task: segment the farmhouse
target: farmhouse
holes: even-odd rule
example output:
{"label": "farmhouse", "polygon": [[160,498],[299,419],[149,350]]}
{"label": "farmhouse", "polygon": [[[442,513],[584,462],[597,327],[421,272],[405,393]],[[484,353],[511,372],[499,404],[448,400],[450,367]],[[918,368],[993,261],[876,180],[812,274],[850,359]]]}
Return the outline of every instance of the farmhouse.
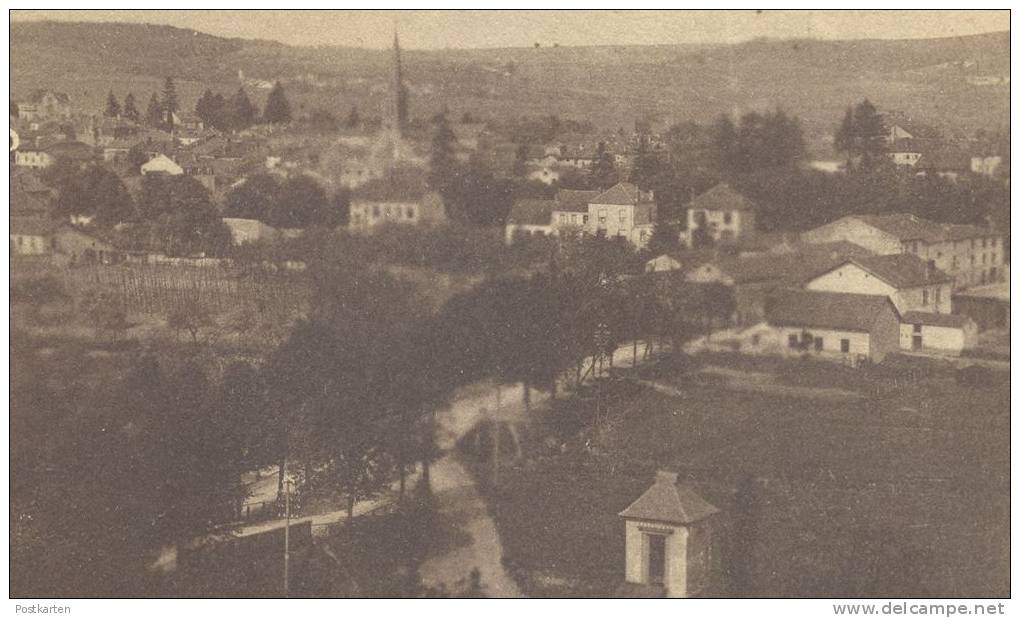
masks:
{"label": "farmhouse", "polygon": [[237,246],[247,244],[259,242],[268,242],[274,240],[278,237],[279,233],[277,229],[262,222],[254,219],[236,218],[226,217],[222,219],[224,224],[229,228],[233,245]]}
{"label": "farmhouse", "polygon": [[782,290],[770,298],[766,311],[766,323],[773,328],[775,349],[769,351],[789,356],[808,355],[841,360],[854,364],[866,359],[878,363],[888,354],[900,350],[900,315],[887,296],[792,290]]}
{"label": "farmhouse", "polygon": [[349,228],[353,231],[365,231],[384,223],[409,224],[433,224],[445,221],[445,207],[441,196],[435,192],[428,192],[417,199],[396,197],[387,199],[354,198],[351,203]]}
{"label": "farmhouse", "polygon": [[807,282],[804,287],[809,290],[861,294],[884,295],[889,297],[899,312],[915,311],[946,314],[951,313],[951,298],[952,278],[914,255],[908,254],[892,254],[851,259]]}
{"label": "farmhouse", "polygon": [[10,216],[10,256],[36,256],[49,254],[53,247],[52,242],[53,235],[56,225],[53,221],[47,218],[35,216]]}
{"label": "farmhouse", "polygon": [[539,199],[522,199],[514,202],[508,216],[505,228],[505,243],[512,244],[519,236],[547,236],[554,233],[552,222],[552,213],[556,205],[555,200]]}
{"label": "farmhouse", "polygon": [[962,315],[952,315],[909,311],[903,314],[900,331],[900,347],[905,350],[918,351],[927,351],[957,355],[966,349],[973,347],[977,344],[978,327],[974,320]]}
{"label": "farmhouse", "polygon": [[604,233],[607,238],[617,237],[625,238],[639,249],[645,247],[652,234],[657,210],[652,191],[641,191],[635,184],[623,182],[617,184],[591,200],[587,206],[589,221],[587,231],[592,234]]}
{"label": "farmhouse", "polygon": [[885,215],[851,215],[803,233],[800,238],[807,243],[830,242],[840,240],[852,242],[879,254],[912,254],[926,261],[932,261],[935,267],[949,274],[954,280],[955,287],[959,288],[1002,280],[1005,260],[1002,235],[989,229],[970,225],[940,224],[907,214]]}
{"label": "farmhouse", "polygon": [[41,89],[32,92],[27,98],[17,101],[18,116],[19,120],[34,121],[55,119],[69,119],[71,115],[70,99],[66,93],[57,92]]}
{"label": "farmhouse", "polygon": [[755,230],[755,203],[725,183],[721,183],[695,198],[687,205],[687,241],[689,245],[693,243],[693,231],[699,228],[707,228],[713,240],[718,241],[732,240],[753,235]]}

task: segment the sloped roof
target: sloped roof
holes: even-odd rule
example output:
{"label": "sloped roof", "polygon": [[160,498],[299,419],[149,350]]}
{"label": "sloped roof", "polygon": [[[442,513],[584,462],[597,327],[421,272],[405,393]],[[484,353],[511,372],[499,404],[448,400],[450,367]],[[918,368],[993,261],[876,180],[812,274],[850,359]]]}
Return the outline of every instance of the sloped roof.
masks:
{"label": "sloped roof", "polygon": [[582,190],[560,189],[556,194],[555,199],[558,204],[557,210],[576,212],[587,212],[588,204],[601,194],[596,190]]}
{"label": "sloped roof", "polygon": [[10,234],[33,236],[47,236],[53,233],[57,229],[58,225],[52,220],[47,218],[31,216],[10,216]]}
{"label": "sloped roof", "polygon": [[849,253],[856,253],[856,250],[829,247],[826,249],[804,249],[788,253],[769,253],[750,256],[723,258],[710,261],[716,268],[733,280],[734,284],[742,284],[765,281],[783,281],[791,285],[798,285],[847,261]]}
{"label": "sloped roof", "polygon": [[963,328],[970,319],[967,316],[955,314],[944,314],[914,311],[910,311],[903,314],[902,318],[902,322],[912,324],[917,324],[953,328]]}
{"label": "sloped roof", "polygon": [[617,205],[633,205],[638,203],[640,198],[640,192],[637,186],[631,183],[625,182],[620,182],[594,198],[590,203]]}
{"label": "sloped roof", "polygon": [[852,217],[889,234],[901,240],[922,240],[928,243],[942,242],[949,240],[960,240],[991,235],[993,231],[976,226],[968,225],[938,223],[921,218],[914,215],[902,213],[883,215],[853,215]]}
{"label": "sloped roof", "polygon": [[37,103],[41,102],[47,92],[51,92],[58,101],[62,103],[69,103],[69,96],[65,93],[61,92],[49,91],[45,89],[36,89],[28,96],[27,100],[28,102]]}
{"label": "sloped roof", "polygon": [[717,513],[719,510],[696,493],[693,488],[685,484],[678,484],[676,473],[659,471],[656,476],[655,483],[618,516],[625,518],[646,520],[681,525],[688,525]]}
{"label": "sloped roof", "polygon": [[884,311],[890,311],[898,315],[895,308],[887,296],[784,289],[773,294],[766,306],[766,320],[773,325],[782,326],[824,328],[843,331],[870,332],[878,316]]}
{"label": "sloped roof", "polygon": [[928,284],[950,282],[954,279],[939,269],[930,269],[925,261],[913,254],[889,254],[854,259],[850,261],[892,286],[900,289],[920,286]]}
{"label": "sloped roof", "polygon": [[549,225],[551,222],[551,215],[553,210],[557,207],[557,203],[553,200],[533,199],[525,199],[514,202],[507,219],[507,224],[526,225]]}
{"label": "sloped roof", "polygon": [[688,205],[687,209],[710,210],[752,210],[756,208],[755,204],[741,193],[734,189],[727,183],[720,183],[693,199]]}

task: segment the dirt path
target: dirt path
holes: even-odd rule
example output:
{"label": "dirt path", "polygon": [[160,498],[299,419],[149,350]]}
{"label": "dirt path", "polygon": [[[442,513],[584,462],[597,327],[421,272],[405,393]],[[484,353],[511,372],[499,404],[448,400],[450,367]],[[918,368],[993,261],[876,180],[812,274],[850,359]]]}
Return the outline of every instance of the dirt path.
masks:
{"label": "dirt path", "polygon": [[434,464],[431,471],[431,480],[438,512],[445,519],[456,522],[460,530],[471,536],[471,543],[454,549],[442,555],[425,561],[419,569],[425,586],[437,586],[442,583],[449,590],[460,580],[466,579],[472,569],[477,568],[480,573],[484,592],[488,597],[505,598],[518,598],[523,596],[516,584],[506,571],[502,563],[503,550],[496,526],[489,514],[485,501],[476,488],[472,476],[450,453]]}

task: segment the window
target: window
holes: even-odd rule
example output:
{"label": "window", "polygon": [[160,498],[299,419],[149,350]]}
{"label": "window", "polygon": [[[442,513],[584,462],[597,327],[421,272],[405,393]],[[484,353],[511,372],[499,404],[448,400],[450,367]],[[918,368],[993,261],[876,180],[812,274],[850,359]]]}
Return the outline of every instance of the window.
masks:
{"label": "window", "polygon": [[568,221],[568,217],[566,214],[562,213],[558,216],[561,224],[566,224]]}
{"label": "window", "polygon": [[732,220],[732,213],[728,212],[724,212],[724,224],[728,225],[731,224]]}
{"label": "window", "polygon": [[795,334],[790,334],[788,337],[788,344],[789,348],[794,349],[798,348],[798,336]]}
{"label": "window", "polygon": [[648,557],[648,584],[662,584],[665,577],[665,567],[666,561],[665,556],[666,542],[666,536],[659,534],[647,534],[649,552]]}
{"label": "window", "polygon": [[583,220],[582,223],[585,225],[587,225],[589,219],[589,215],[585,214],[581,216]]}
{"label": "window", "polygon": [[929,299],[929,292],[927,288],[926,288],[922,290],[922,304],[924,305],[928,305]]}
{"label": "window", "polygon": [[414,208],[410,206],[408,206],[406,211],[406,215],[408,219],[413,219],[415,216]]}
{"label": "window", "polygon": [[576,214],[572,214],[571,217],[571,222],[572,224],[576,224],[577,223],[578,215]]}
{"label": "window", "polygon": [[824,347],[823,340],[824,339],[820,337],[816,337],[814,340],[814,347],[815,351],[822,351]]}
{"label": "window", "polygon": [[754,334],[751,341],[753,346],[758,346],[760,343],[760,335],[758,334]]}
{"label": "window", "polygon": [[913,333],[917,334],[921,333],[922,325],[920,324],[914,324],[913,327]]}
{"label": "window", "polygon": [[619,223],[621,224],[625,224],[627,219],[626,212],[624,211],[620,211],[619,214]]}
{"label": "window", "polygon": [[986,248],[987,239],[986,238],[982,238],[981,241],[981,246],[982,248]]}
{"label": "window", "polygon": [[607,213],[606,209],[600,209],[598,212],[598,220],[600,224],[605,224],[607,220]]}
{"label": "window", "polygon": [[850,343],[849,339],[840,339],[840,348],[841,352],[846,353],[850,352]]}
{"label": "window", "polygon": [[941,301],[941,287],[936,287],[934,291],[934,300],[935,304],[939,304]]}

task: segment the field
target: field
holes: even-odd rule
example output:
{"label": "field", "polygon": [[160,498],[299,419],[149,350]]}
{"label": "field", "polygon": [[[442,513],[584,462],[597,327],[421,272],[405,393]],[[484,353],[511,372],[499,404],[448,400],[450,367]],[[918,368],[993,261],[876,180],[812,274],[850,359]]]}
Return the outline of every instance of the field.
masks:
{"label": "field", "polygon": [[[974,389],[957,385],[949,371],[941,370],[847,405],[778,397],[681,384],[683,396],[672,397],[646,390],[624,396],[613,406],[610,428],[589,454],[571,449],[563,455],[535,447],[523,464],[501,473],[500,484],[488,491],[504,543],[506,559],[528,594],[539,596],[607,595],[623,578],[623,526],[616,515],[647,488],[657,467],[675,468],[723,511],[723,526],[717,533],[724,569],[717,575],[712,594],[768,597],[1001,596],[1009,594],[1009,383],[1003,372],[994,387]],[[532,428],[532,444],[544,444],[544,435],[561,434],[565,420],[590,415],[590,404],[566,401],[547,413]]]}

